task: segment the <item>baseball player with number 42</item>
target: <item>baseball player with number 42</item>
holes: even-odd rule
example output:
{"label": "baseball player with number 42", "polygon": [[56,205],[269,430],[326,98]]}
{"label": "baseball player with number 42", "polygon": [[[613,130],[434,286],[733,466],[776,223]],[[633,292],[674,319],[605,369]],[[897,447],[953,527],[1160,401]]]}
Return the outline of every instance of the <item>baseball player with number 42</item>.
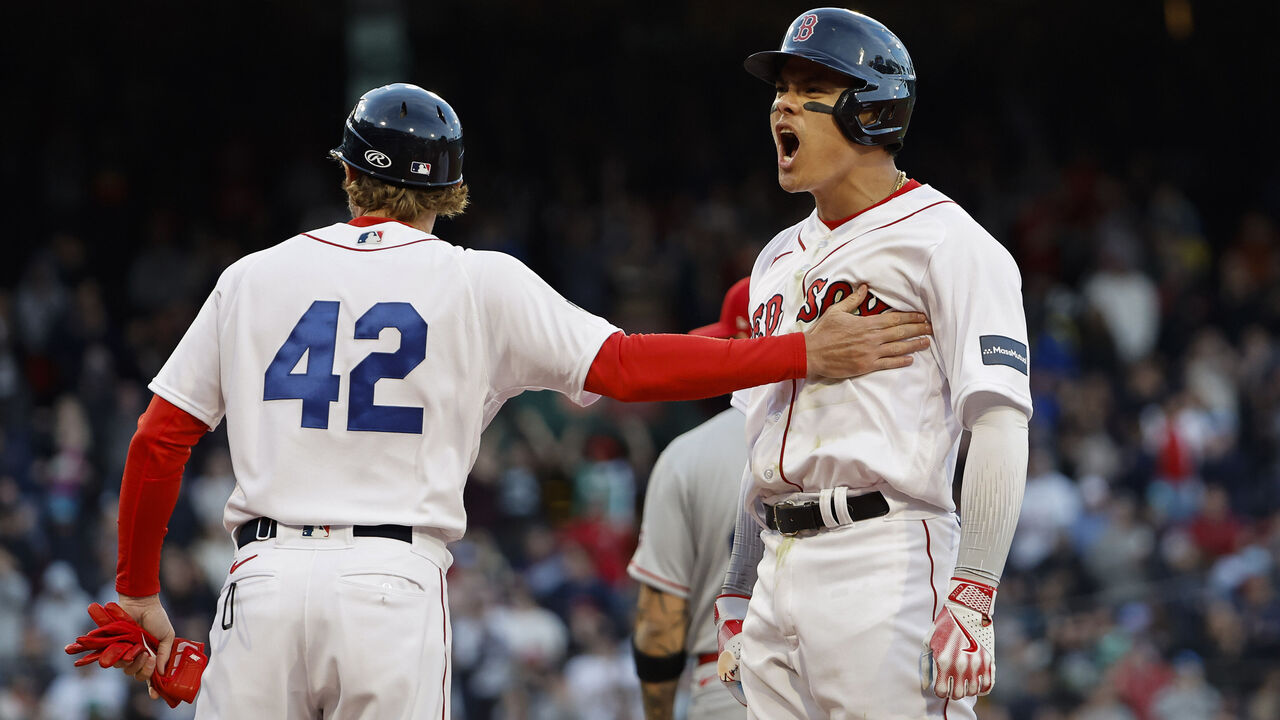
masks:
{"label": "baseball player with number 42", "polygon": [[[882,318],[888,309],[925,312],[934,327],[933,343],[905,367],[844,380],[790,379],[735,394],[734,403],[746,410],[750,457],[743,508],[723,592],[716,602],[720,675],[756,718],[973,718],[976,696],[989,693],[995,680],[994,611],[999,582],[1020,509],[1028,459],[1029,363],[1019,269],[1007,251],[949,197],[897,170],[896,161],[916,99],[916,73],[905,46],[886,26],[864,15],[836,7],[806,11],[790,24],[779,50],[756,53],[745,61],[746,70],[775,87],[768,120],[777,152],[778,182],[786,192],[810,192],[816,207],[807,218],[778,234],[759,255],[750,279],[753,334],[763,337],[802,331],[862,285],[871,287],[859,312]],[[961,433],[971,430],[958,519],[951,489]]]}
{"label": "baseball player with number 42", "polygon": [[[97,627],[66,650],[151,683],[154,696],[175,702],[196,698],[196,718],[348,719],[449,718],[450,634],[445,576],[452,559],[446,545],[464,534],[463,487],[478,451],[481,432],[506,400],[528,389],[553,389],[584,405],[604,395],[624,400],[690,400],[793,378],[854,376],[927,345],[925,316],[905,313],[889,333],[845,304],[807,332],[760,339],[725,340],[681,335],[630,335],[565,300],[519,261],[503,253],[463,250],[432,234],[436,218],[460,214],[466,205],[461,122],[445,100],[415,85],[393,84],[368,91],[351,111],[334,158],[340,162],[352,220],[305,232],[231,264],[150,387],[155,394],[130,445],[120,492],[116,605],[89,608]],[[207,661],[199,644],[177,639],[158,595],[161,546],[191,447],[225,418],[236,483],[223,518],[237,551],[215,609]]]}

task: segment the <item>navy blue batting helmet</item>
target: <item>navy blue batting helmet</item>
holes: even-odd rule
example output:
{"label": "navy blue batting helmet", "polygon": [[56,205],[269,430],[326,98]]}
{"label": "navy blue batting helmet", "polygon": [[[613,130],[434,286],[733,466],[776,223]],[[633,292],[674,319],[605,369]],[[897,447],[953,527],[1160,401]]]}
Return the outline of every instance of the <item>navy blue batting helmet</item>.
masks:
{"label": "navy blue batting helmet", "polygon": [[[771,84],[775,82],[788,59],[795,57],[808,60],[848,76],[853,82],[835,104],[833,114],[839,127],[850,140],[863,145],[882,145],[895,152],[902,146],[916,97],[916,76],[912,62],[904,45],[886,26],[869,17],[843,8],[819,8],[801,14],[790,26],[779,50],[754,53],[745,60],[744,66],[751,74]],[[858,116],[869,110],[875,111],[875,117],[865,124]]]}
{"label": "navy blue batting helmet", "polygon": [[463,141],[461,124],[454,110],[438,95],[412,84],[396,83],[369,90],[359,100],[346,121],[342,145],[331,151],[330,155],[356,170],[397,186],[428,188],[455,185],[462,181]]}

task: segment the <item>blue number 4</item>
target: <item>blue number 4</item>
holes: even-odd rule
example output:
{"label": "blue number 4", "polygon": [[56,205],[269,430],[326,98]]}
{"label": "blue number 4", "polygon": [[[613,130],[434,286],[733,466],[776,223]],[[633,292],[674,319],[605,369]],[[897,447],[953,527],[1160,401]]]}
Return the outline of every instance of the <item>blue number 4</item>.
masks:
{"label": "blue number 4", "polygon": [[[377,339],[384,328],[393,327],[400,331],[401,345],[394,353],[377,352],[368,354],[350,373],[347,430],[422,434],[423,408],[373,404],[374,385],[381,379],[403,379],[425,359],[427,323],[408,302],[384,302],[375,305],[356,321],[354,339]],[[329,404],[339,400],[340,376],[333,373],[339,306],[338,301],[315,301],[300,319],[264,373],[264,400],[302,400],[302,428],[328,428]],[[306,355],[306,370],[299,373],[292,372]]]}
{"label": "blue number 4", "polygon": [[[264,378],[264,400],[302,399],[302,428],[328,428],[329,404],[339,399],[340,377],[332,373],[334,360],[339,303],[335,301],[315,301],[299,320],[267,369]],[[293,373],[292,369],[298,365],[305,354],[307,357],[305,373]]]}

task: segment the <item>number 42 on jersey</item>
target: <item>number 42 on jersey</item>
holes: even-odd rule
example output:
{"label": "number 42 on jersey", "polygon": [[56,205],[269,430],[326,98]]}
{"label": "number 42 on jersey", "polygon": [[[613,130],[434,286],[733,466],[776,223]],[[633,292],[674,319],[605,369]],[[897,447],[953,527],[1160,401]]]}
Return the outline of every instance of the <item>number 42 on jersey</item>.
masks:
{"label": "number 42 on jersey", "polygon": [[[374,385],[381,379],[402,380],[425,359],[428,325],[411,304],[403,302],[379,302],[357,319],[354,331],[354,340],[377,340],[382,330],[394,327],[400,332],[400,347],[394,352],[371,352],[351,370],[349,378],[347,430],[356,431],[422,434],[424,408],[374,404]],[[330,404],[338,401],[341,383],[339,375],[333,373],[340,302],[316,300],[301,317],[265,371],[263,400],[302,400],[301,427],[325,429],[329,427]],[[305,355],[306,371],[293,372]]]}

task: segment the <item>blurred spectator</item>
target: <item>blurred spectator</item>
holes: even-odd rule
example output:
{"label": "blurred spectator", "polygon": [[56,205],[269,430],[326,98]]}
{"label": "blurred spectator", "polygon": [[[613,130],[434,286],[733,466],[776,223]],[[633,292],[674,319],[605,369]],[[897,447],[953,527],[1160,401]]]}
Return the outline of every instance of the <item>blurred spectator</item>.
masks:
{"label": "blurred spectator", "polygon": [[1118,695],[1133,712],[1137,720],[1153,720],[1152,707],[1155,698],[1174,678],[1174,672],[1148,638],[1138,638],[1128,653],[1114,666],[1113,677]]}
{"label": "blurred spectator", "polygon": [[1172,661],[1174,676],[1170,683],[1157,692],[1152,702],[1150,717],[1154,720],[1215,720],[1221,705],[1221,695],[1205,682],[1203,664],[1199,656],[1193,652],[1184,650],[1177,654]]}
{"label": "blurred spectator", "polygon": [[40,720],[115,720],[123,717],[130,680],[120,672],[104,672],[95,663],[79,668],[68,668],[58,675],[43,696],[40,707]]}
{"label": "blurred spectator", "polygon": [[1277,592],[1273,569],[1268,567],[1245,578],[1237,592],[1242,621],[1248,638],[1249,654],[1257,658],[1280,658],[1280,596]]}
{"label": "blurred spectator", "polygon": [[625,626],[619,599],[609,585],[598,572],[588,549],[577,542],[567,541],[562,547],[566,572],[563,580],[544,601],[554,611],[566,622],[570,620],[573,610],[582,605],[591,606],[612,620],[619,627]]}
{"label": "blurred spectator", "polygon": [[40,699],[35,680],[30,674],[22,673],[9,674],[5,673],[6,682],[4,686],[0,688],[0,720],[27,720],[38,716]]}
{"label": "blurred spectator", "polygon": [[1169,396],[1163,404],[1152,404],[1142,411],[1141,421],[1144,449],[1155,460],[1154,476],[1150,481],[1147,492],[1149,502],[1162,521],[1179,522],[1187,520],[1201,504],[1203,488],[1199,465],[1210,439],[1211,431],[1209,418],[1189,393],[1181,392]]}
{"label": "blurred spectator", "polygon": [[1160,326],[1160,307],[1157,285],[1140,269],[1137,244],[1129,227],[1110,227],[1097,238],[1101,247],[1094,273],[1084,280],[1082,289],[1088,308],[1102,318],[1121,362],[1129,364],[1149,355],[1155,346]]}
{"label": "blurred spectator", "polygon": [[1146,594],[1147,562],[1154,548],[1155,538],[1152,529],[1140,519],[1135,501],[1127,495],[1113,495],[1107,509],[1107,523],[1093,544],[1084,551],[1084,562],[1102,589],[1102,596],[1109,602],[1116,603],[1143,598]]}
{"label": "blurred spectator", "polygon": [[1233,553],[1238,549],[1245,536],[1245,524],[1231,511],[1229,497],[1222,487],[1214,485],[1206,488],[1200,510],[1189,522],[1189,532],[1197,547],[1205,557],[1212,559]]}
{"label": "blurred spectator", "polygon": [[639,685],[631,655],[629,642],[623,642],[612,630],[608,618],[597,609],[589,605],[579,605],[574,608],[570,623],[574,644],[581,651],[566,663],[563,673],[574,720],[639,720],[643,717]]}
{"label": "blurred spectator", "polygon": [[1051,451],[1040,446],[1031,453],[1022,510],[1009,556],[1010,565],[1020,571],[1032,571],[1063,543],[1067,542],[1067,532],[1078,521],[1083,505],[1079,490],[1071,480],[1056,469]]}
{"label": "blurred spectator", "polygon": [[1252,698],[1247,704],[1246,713],[1247,720],[1271,720],[1280,716],[1280,668],[1272,668],[1267,673],[1266,678]]}
{"label": "blurred spectator", "polygon": [[562,662],[568,647],[568,629],[556,614],[538,605],[521,583],[513,583],[503,605],[494,608],[487,614],[486,621],[495,639],[501,643],[515,663],[537,670],[543,670],[557,666]]}
{"label": "blurred spectator", "polygon": [[42,588],[36,600],[32,621],[47,647],[45,660],[52,668],[66,665],[67,656],[63,652],[62,647],[93,626],[85,608],[93,601],[81,587],[72,566],[64,561],[55,561],[48,566],[42,576]]}
{"label": "blurred spectator", "polygon": [[529,527],[524,537],[522,578],[532,594],[541,602],[545,604],[550,602],[554,594],[568,579],[568,569],[566,560],[558,544],[558,539],[552,530],[544,525],[538,524]]}
{"label": "blurred spectator", "polygon": [[0,547],[0,677],[7,676],[16,669],[15,664],[20,653],[27,608],[30,601],[30,585],[19,569],[12,555]]}
{"label": "blurred spectator", "polygon": [[1071,715],[1071,720],[1137,720],[1137,716],[1120,700],[1115,686],[1111,678],[1104,678],[1089,694],[1087,700],[1076,712]]}

